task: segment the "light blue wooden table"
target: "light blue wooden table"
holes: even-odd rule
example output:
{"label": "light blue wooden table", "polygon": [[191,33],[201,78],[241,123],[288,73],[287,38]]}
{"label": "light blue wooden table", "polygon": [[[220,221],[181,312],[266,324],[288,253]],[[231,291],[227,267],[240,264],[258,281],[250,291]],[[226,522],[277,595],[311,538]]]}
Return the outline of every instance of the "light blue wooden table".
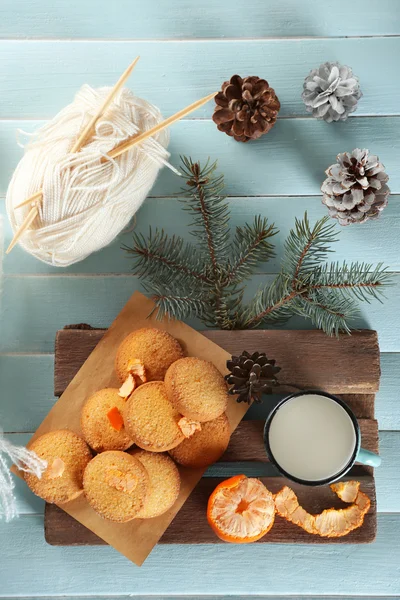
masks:
{"label": "light blue wooden table", "polygon": [[[400,417],[398,388],[400,384],[400,208],[400,3],[396,0],[281,0],[248,0],[242,3],[229,0],[73,0],[0,0],[0,213],[5,214],[3,201],[10,176],[22,153],[16,144],[16,128],[29,131],[59,111],[85,81],[95,86],[110,85],[138,53],[142,57],[129,83],[136,93],[159,105],[166,116],[220,86],[233,73],[264,76],[277,91],[282,105],[279,121],[271,133],[255,144],[237,144],[217,130],[211,119],[211,104],[172,128],[171,157],[176,164],[179,154],[218,158],[227,183],[234,224],[261,212],[282,230],[277,241],[278,256],[254,280],[248,291],[278,270],[283,241],[295,218],[307,209],[312,220],[325,214],[319,191],[325,168],[333,162],[337,152],[366,146],[379,155],[388,170],[392,192],[388,207],[378,222],[342,229],[336,259],[384,261],[393,273],[394,286],[388,291],[386,303],[365,305],[357,324],[378,329],[382,356],[382,382],[376,405],[383,465],[376,473],[379,516],[377,541],[370,546],[328,546],[256,545],[248,547],[216,546],[158,546],[140,570],[110,548],[56,548],[45,545],[43,534],[43,504],[20,483],[16,484],[21,518],[8,525],[0,520],[0,598],[19,597],[117,598],[129,596],[260,596],[294,598],[339,597],[400,597]],[[79,264],[62,271],[43,265],[16,248],[5,261],[0,333],[0,421],[12,441],[25,442],[53,404],[53,344],[56,330],[67,323],[85,321],[101,327],[109,324],[139,283],[130,273],[129,261],[120,250],[121,243],[129,243],[129,235],[122,235],[111,246]],[[350,64],[360,79],[364,95],[357,111],[346,123],[329,125],[307,117],[300,96],[303,79],[308,71],[328,59]],[[170,195],[176,191],[176,179],[165,169],[138,217],[138,228],[145,232],[150,224],[163,224],[166,230],[186,234],[186,216]],[[11,238],[10,226],[5,222],[6,245]]]}

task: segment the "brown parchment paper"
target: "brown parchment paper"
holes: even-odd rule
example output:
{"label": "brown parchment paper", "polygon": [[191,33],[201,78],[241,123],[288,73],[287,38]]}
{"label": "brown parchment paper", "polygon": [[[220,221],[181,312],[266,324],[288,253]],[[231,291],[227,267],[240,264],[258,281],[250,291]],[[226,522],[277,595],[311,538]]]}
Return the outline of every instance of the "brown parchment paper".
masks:
{"label": "brown parchment paper", "polygon": [[[135,292],[109,328],[107,332],[36,431],[31,440],[51,430],[66,428],[81,434],[80,421],[81,408],[88,397],[96,391],[105,387],[119,385],[114,369],[114,361],[118,346],[131,331],[144,327],[154,327],[167,331],[180,341],[187,356],[194,356],[213,362],[223,375],[227,372],[226,362],[230,355],[224,350],[201,334],[180,321],[156,320],[155,316],[147,317],[154,307],[153,301],[140,293]],[[171,510],[157,518],[144,520],[136,519],[124,524],[118,524],[105,520],[94,512],[82,494],[77,500],[59,506],[65,511],[137,565],[141,566],[200,479],[206,469],[196,469],[180,468],[181,486],[179,497]],[[232,431],[236,428],[247,410],[247,405],[236,403],[233,398],[229,403],[227,412]]]}

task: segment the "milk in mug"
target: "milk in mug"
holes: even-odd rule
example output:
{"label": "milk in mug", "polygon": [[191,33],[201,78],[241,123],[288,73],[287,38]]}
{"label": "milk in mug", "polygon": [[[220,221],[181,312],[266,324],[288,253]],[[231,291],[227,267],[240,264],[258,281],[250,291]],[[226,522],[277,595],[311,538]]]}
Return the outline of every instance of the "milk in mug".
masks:
{"label": "milk in mug", "polygon": [[298,479],[310,481],[317,481],[330,478],[339,473],[349,464],[353,457],[357,442],[355,427],[349,414],[339,403],[328,397],[312,393],[293,397],[282,404],[277,410],[270,423],[268,438],[271,452],[276,461],[284,471]]}

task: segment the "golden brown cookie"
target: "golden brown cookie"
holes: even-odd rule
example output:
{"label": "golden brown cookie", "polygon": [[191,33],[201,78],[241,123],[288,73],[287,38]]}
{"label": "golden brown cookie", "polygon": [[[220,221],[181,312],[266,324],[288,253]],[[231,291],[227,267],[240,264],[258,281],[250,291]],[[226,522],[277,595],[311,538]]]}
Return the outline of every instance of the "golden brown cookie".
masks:
{"label": "golden brown cookie", "polygon": [[136,517],[145,505],[146,500],[150,485],[148,473],[140,461],[126,453],[118,451],[105,451],[94,458],[88,465],[84,473],[83,483],[85,496],[92,508],[101,516],[112,521],[121,523],[129,521]]}
{"label": "golden brown cookie", "polygon": [[225,413],[216,419],[202,423],[200,431],[196,431],[190,438],[186,439],[177,447],[169,451],[170,456],[178,463],[186,467],[199,468],[208,466],[216,462],[223,454],[228,446],[230,437],[230,428],[228,419]]}
{"label": "golden brown cookie", "polygon": [[190,419],[202,422],[212,420],[224,413],[227,407],[227,388],[224,378],[216,367],[210,362],[193,357],[187,357],[174,362],[167,371],[165,378],[165,383],[168,396],[171,401],[179,412]]}
{"label": "golden brown cookie", "polygon": [[134,449],[128,452],[140,461],[146,469],[149,475],[150,481],[150,490],[144,507],[137,516],[139,518],[151,518],[159,516],[169,510],[174,504],[179,494],[180,486],[180,477],[179,472],[175,464],[171,458],[165,454],[150,452],[143,450]]}
{"label": "golden brown cookie", "polygon": [[128,434],[140,448],[154,452],[162,452],[173,448],[182,442],[184,436],[178,425],[181,415],[172,405],[167,396],[164,383],[159,381],[154,381],[140,386],[133,393],[126,402],[123,414],[125,426]]}
{"label": "golden brown cookie", "polygon": [[50,503],[64,504],[78,497],[83,492],[83,473],[92,456],[91,451],[82,437],[69,430],[57,430],[46,433],[35,440],[27,447],[48,463],[48,467],[40,479],[33,474],[24,472],[23,476],[30,489],[37,495]]}
{"label": "golden brown cookie", "polygon": [[97,452],[102,452],[106,450],[125,450],[134,444],[127,433],[123,423],[122,414],[125,405],[125,401],[119,394],[117,389],[109,388],[105,388],[97,392],[90,397],[84,405],[81,414],[81,426],[83,435],[87,443]]}
{"label": "golden brown cookie", "polygon": [[143,328],[132,332],[126,337],[121,344],[118,349],[115,362],[115,368],[118,376],[121,382],[125,381],[129,373],[129,364],[136,359],[140,360],[144,364],[147,381],[156,381],[163,380],[168,367],[175,361],[184,356],[183,350],[178,341],[167,332],[153,328]]}

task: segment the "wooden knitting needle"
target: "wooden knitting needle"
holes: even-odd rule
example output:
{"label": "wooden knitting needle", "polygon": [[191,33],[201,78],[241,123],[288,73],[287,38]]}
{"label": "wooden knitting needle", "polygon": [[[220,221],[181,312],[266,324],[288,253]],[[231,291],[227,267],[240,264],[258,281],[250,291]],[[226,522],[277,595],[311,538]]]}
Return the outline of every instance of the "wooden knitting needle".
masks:
{"label": "wooden knitting needle", "polygon": [[117,94],[121,89],[131,74],[140,57],[138,55],[135,59],[125,71],[112,89],[99,109],[89,122],[78,138],[71,150],[72,153],[78,152],[86,142],[92,135],[96,123],[105,112]]}
{"label": "wooden knitting needle", "polygon": [[11,251],[25,231],[29,228],[38,214],[38,208],[35,204],[29,212],[27,216],[20,227],[17,231],[12,240],[6,251],[6,255]]}
{"label": "wooden knitting needle", "polygon": [[[97,112],[92,118],[82,132],[72,148],[70,153],[77,153],[91,136],[96,123],[105,112],[132,72],[140,57],[138,55],[121,76],[106,98]],[[16,209],[31,203],[40,199],[42,195],[42,191],[39,191],[19,204],[14,207]]]}
{"label": "wooden knitting needle", "polygon": [[[131,74],[140,57],[138,55],[121,76],[104,101],[99,109],[81,133],[71,150],[72,153],[78,152],[90,138],[96,123],[108,108]],[[38,204],[42,198],[42,191],[40,190],[21,203],[14,207],[14,209],[19,208],[28,204],[33,204],[32,208],[16,233],[6,251],[6,255],[11,251],[22,235],[31,224],[38,213]]]}
{"label": "wooden knitting needle", "polygon": [[[195,102],[166,119],[152,128],[140,134],[131,137],[118,145],[107,154],[108,157],[114,158],[129,150],[136,145],[140,143],[189,114],[208,102],[210,100],[215,97],[218,92],[215,92]],[[105,162],[108,158],[103,157],[101,162]]]}

